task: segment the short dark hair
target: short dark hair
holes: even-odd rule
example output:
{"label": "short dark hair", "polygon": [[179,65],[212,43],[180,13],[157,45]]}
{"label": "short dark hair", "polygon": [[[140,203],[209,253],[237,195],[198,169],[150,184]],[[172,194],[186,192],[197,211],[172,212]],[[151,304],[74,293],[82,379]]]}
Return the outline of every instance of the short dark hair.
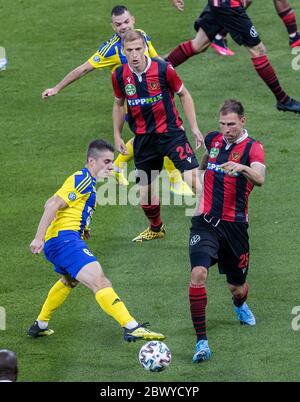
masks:
{"label": "short dark hair", "polygon": [[9,350],[3,349],[1,350],[0,351],[0,380],[5,380],[16,381],[18,372],[18,365],[17,358],[14,352],[13,352]]}
{"label": "short dark hair", "polygon": [[219,110],[220,114],[226,115],[230,113],[234,113],[238,115],[240,117],[244,117],[245,113],[244,107],[240,101],[233,99],[228,99],[230,100],[226,100],[220,108]]}
{"label": "short dark hair", "polygon": [[88,145],[87,156],[87,160],[91,157],[95,159],[97,159],[98,155],[98,151],[99,152],[106,150],[111,151],[113,154],[114,150],[114,146],[110,143],[105,140],[101,139],[97,139],[99,140],[94,140]]}
{"label": "short dark hair", "polygon": [[131,42],[137,40],[137,39],[141,39],[145,46],[145,38],[143,34],[140,30],[131,29],[127,31],[126,31],[122,39],[122,45],[123,47],[126,42]]}
{"label": "short dark hair", "polygon": [[111,16],[117,16],[121,15],[125,12],[129,10],[124,6],[120,5],[118,5],[114,7],[113,8],[111,12]]}

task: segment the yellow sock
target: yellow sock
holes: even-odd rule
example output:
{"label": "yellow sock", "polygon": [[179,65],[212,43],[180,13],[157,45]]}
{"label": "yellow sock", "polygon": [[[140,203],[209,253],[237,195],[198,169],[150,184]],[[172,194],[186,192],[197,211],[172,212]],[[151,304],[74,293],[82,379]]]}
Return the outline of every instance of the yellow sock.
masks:
{"label": "yellow sock", "polygon": [[37,319],[41,321],[45,321],[48,322],[52,317],[57,308],[61,306],[71,291],[72,289],[63,284],[61,280],[58,280],[49,291],[47,298],[45,302]]}
{"label": "yellow sock", "polygon": [[119,154],[115,161],[114,162],[114,167],[120,170],[121,168],[122,170],[122,164],[129,162],[133,157],[134,154],[133,149],[133,139],[130,139],[126,144],[126,146],[128,154],[126,155]]}
{"label": "yellow sock", "polygon": [[173,162],[168,157],[164,157],[164,166],[169,176],[170,183],[175,184],[175,183],[179,183],[182,181],[182,177],[181,174],[176,168]]}
{"label": "yellow sock", "polygon": [[114,288],[105,288],[98,291],[95,295],[96,300],[104,312],[111,316],[124,328],[126,324],[134,319],[129,313],[124,303],[120,299],[113,289]]}

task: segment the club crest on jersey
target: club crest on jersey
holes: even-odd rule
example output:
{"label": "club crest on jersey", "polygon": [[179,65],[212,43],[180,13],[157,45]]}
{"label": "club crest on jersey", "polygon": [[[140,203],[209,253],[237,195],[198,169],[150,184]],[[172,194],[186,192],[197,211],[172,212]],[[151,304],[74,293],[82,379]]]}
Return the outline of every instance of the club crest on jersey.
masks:
{"label": "club crest on jersey", "polygon": [[240,157],[240,156],[239,152],[233,152],[232,156],[232,160],[235,161],[237,161]]}
{"label": "club crest on jersey", "polygon": [[76,199],[76,194],[74,192],[70,192],[68,195],[68,199],[71,201],[75,201]]}
{"label": "club crest on jersey", "polygon": [[157,83],[159,82],[151,82],[150,85],[151,89],[154,90],[158,89],[159,84]]}
{"label": "club crest on jersey", "polygon": [[130,83],[125,86],[125,91],[127,95],[132,96],[136,94],[136,88],[132,83],[131,85]]}
{"label": "club crest on jersey", "polygon": [[219,149],[215,147],[211,149],[210,152],[209,156],[212,158],[216,158],[217,157],[219,153]]}

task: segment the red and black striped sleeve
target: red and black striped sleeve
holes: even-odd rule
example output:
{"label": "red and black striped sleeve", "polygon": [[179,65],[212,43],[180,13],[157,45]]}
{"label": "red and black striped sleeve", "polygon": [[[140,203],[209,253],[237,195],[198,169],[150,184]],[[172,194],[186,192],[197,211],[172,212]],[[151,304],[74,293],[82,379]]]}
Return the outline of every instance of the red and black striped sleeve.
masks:
{"label": "red and black striped sleeve", "polygon": [[112,75],[112,84],[114,92],[114,96],[118,99],[122,99],[126,97],[125,96],[122,91],[117,78],[117,70],[115,70]]}

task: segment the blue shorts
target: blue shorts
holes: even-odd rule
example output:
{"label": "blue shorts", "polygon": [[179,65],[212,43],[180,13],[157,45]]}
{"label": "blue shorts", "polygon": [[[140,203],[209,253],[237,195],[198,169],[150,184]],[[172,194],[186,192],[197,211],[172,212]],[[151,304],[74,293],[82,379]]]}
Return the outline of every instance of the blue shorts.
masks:
{"label": "blue shorts", "polygon": [[77,274],[85,265],[95,261],[97,261],[96,257],[91,253],[86,244],[80,237],[80,233],[78,232],[65,230],[60,232],[58,236],[50,239],[45,243],[44,250],[45,257],[54,265],[54,270],[63,275],[69,274],[72,278],[76,279]]}

